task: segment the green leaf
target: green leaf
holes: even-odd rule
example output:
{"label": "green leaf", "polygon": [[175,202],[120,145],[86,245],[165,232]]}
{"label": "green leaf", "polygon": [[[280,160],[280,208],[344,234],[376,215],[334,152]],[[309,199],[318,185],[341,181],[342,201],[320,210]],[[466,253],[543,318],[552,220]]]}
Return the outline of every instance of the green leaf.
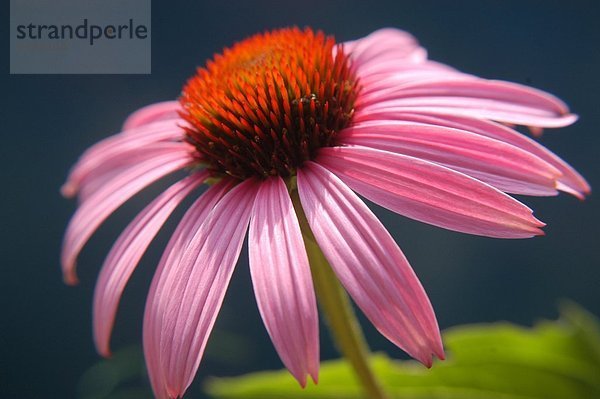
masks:
{"label": "green leaf", "polygon": [[86,371],[79,382],[78,395],[79,399],[133,399],[152,398],[151,390],[147,384],[140,384],[140,382],[145,376],[143,356],[141,349],[137,346],[132,346],[120,350],[114,353],[112,357],[97,363]]}
{"label": "green leaf", "polygon": [[[429,370],[413,361],[394,361],[381,354],[376,354],[370,359],[374,370],[391,398],[414,399],[583,399],[600,398],[600,325],[594,317],[573,303],[562,305],[560,319],[556,321],[542,321],[532,328],[526,328],[506,323],[497,323],[457,327],[446,331],[444,337],[448,360],[437,363]],[[319,385],[310,384],[303,391],[286,370],[256,373],[234,378],[213,378],[205,386],[206,392],[212,397],[222,399],[310,398],[314,399],[353,398],[362,398],[361,390],[349,365],[341,360],[322,362]]]}

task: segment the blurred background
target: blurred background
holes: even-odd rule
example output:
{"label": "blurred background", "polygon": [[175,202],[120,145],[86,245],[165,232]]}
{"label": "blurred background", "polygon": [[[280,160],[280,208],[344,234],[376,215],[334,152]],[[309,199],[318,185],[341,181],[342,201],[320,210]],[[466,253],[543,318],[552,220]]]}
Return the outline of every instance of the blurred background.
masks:
{"label": "blurred background", "polygon": [[[205,60],[223,48],[254,33],[287,25],[310,26],[334,35],[339,42],[358,38],[386,25],[404,29],[415,35],[433,58],[475,75],[524,83],[554,93],[566,101],[581,118],[575,125],[555,131],[549,129],[540,141],[576,167],[588,179],[594,189],[599,189],[600,63],[600,1],[352,1],[330,0],[293,2],[251,1],[152,2],[152,75],[30,75],[8,75],[8,47],[3,52],[0,124],[3,140],[0,149],[4,187],[1,193],[0,251],[3,260],[0,288],[0,398],[77,398],[77,386],[84,371],[100,360],[94,351],[91,334],[91,304],[95,279],[105,255],[123,227],[167,182],[144,191],[114,214],[90,241],[78,260],[81,283],[76,287],[65,287],[60,274],[59,253],[63,231],[77,204],[60,197],[59,188],[77,157],[91,144],[117,131],[126,115],[151,102],[176,98],[183,84]],[[555,318],[557,302],[562,298],[571,298],[598,316],[600,312],[600,209],[597,194],[583,202],[566,195],[523,199],[547,225],[546,236],[527,240],[494,240],[445,231],[397,216],[380,208],[374,208],[410,260],[430,296],[442,329],[459,324],[505,320],[527,325],[542,317]],[[198,375],[187,397],[200,397],[201,380],[210,375],[224,376],[281,367],[255,307],[245,253],[241,258]],[[146,294],[156,263],[181,211],[167,225],[143,259],[125,293],[117,320],[112,345],[117,349],[141,343],[141,322]],[[375,332],[367,322],[363,324],[371,346],[400,358],[405,355]],[[337,357],[325,329],[322,334],[322,359]],[[8,6],[5,2],[3,22],[8,20]],[[8,24],[0,24],[0,31],[7,35]]]}

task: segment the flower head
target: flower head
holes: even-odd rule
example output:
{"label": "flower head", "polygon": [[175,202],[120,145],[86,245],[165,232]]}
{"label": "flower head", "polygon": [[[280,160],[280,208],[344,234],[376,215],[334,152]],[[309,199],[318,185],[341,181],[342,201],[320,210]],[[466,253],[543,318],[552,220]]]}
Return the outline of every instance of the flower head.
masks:
{"label": "flower head", "polygon": [[523,124],[539,134],[542,128],[566,126],[577,120],[564,103],[547,93],[512,83],[480,79],[427,59],[425,50],[407,33],[392,29],[383,29],[359,40],[339,45],[320,32],[287,28],[251,37],[218,55],[186,83],[179,102],[164,102],[141,109],[127,119],[121,133],[103,140],[86,151],[72,170],[62,192],[67,196],[78,195],[80,202],[65,235],[62,258],[65,281],[76,283],[75,259],[97,227],[124,202],[149,184],[180,169],[188,170],[189,175],[166,189],[129,224],[112,248],[100,272],[94,298],[94,339],[99,352],[108,356],[110,336],[118,304],[127,281],[153,238],[178,204],[205,183],[211,182],[185,213],[162,256],[149,291],[144,320],[144,349],[154,393],[160,398],[180,398],[194,377],[248,230],[250,270],[259,311],[280,358],[303,387],[310,375],[316,382],[319,362],[318,317],[310,267],[291,194],[298,198],[312,234],[343,286],[377,329],[392,342],[426,365],[444,355],[438,327],[430,302],[400,248],[356,193],[405,216],[452,230],[491,237],[524,238],[542,234],[543,223],[534,217],[530,209],[506,193],[547,196],[563,190],[582,199],[591,190],[583,178],[560,158],[510,126]]}

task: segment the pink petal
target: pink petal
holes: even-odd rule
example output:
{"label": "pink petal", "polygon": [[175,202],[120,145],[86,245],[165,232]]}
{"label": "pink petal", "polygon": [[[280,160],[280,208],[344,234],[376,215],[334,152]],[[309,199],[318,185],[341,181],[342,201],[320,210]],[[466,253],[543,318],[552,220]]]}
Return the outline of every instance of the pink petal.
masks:
{"label": "pink petal", "polygon": [[83,179],[78,183],[79,189],[77,200],[80,204],[84,202],[98,191],[133,168],[136,168],[138,164],[143,163],[165,153],[165,151],[171,149],[192,154],[195,150],[190,144],[181,142],[161,142],[149,144],[139,148],[127,150],[120,153],[111,158],[106,160],[100,165],[89,171]]}
{"label": "pink petal", "polygon": [[64,239],[61,260],[65,281],[69,284],[74,284],[78,281],[75,272],[75,263],[77,255],[93,233],[107,217],[131,197],[139,191],[156,180],[189,164],[193,160],[185,147],[175,149],[166,147],[164,153],[137,165],[113,180],[103,188],[99,190],[79,207],[72,218],[67,228]]}
{"label": "pink petal", "polygon": [[298,381],[303,388],[306,384],[308,374],[315,382],[318,378],[319,352],[318,316],[310,268],[297,218],[285,184],[281,178],[277,177],[262,182],[255,202],[249,230],[249,248],[250,268],[254,290],[260,312],[267,330],[282,361]]}
{"label": "pink petal", "polygon": [[160,396],[162,391],[172,398],[181,397],[191,382],[199,365],[207,341],[223,299],[232,273],[241,249],[258,186],[254,180],[247,180],[229,191],[212,210],[198,230],[196,230],[180,258],[174,263],[167,263],[155,274],[156,286],[148,298],[146,317],[152,318],[144,344],[152,360],[150,366],[155,368],[151,375],[156,394]]}
{"label": "pink petal", "polygon": [[[164,371],[160,361],[160,340],[162,317],[156,313],[161,310],[149,305],[154,303],[157,297],[168,295],[168,292],[158,289],[159,276],[167,271],[166,267],[178,264],[185,249],[193,237],[194,233],[202,224],[215,205],[234,184],[231,180],[224,179],[208,188],[190,207],[181,220],[167,245],[159,264],[150,288],[145,312],[143,333],[144,339],[144,352],[148,371],[155,395],[159,398],[167,398]],[[164,288],[164,283],[160,288]]]}
{"label": "pink petal", "polygon": [[420,283],[403,254],[387,231],[367,207],[348,187],[329,171],[311,161],[298,171],[298,185],[301,202],[311,228],[321,249],[347,291],[377,329],[388,339],[427,366],[432,364],[432,353],[443,359],[444,355],[439,330],[432,307]]}
{"label": "pink petal", "polygon": [[179,112],[183,110],[178,101],[165,101],[146,106],[136,111],[129,116],[124,123],[122,130],[126,131],[137,128],[141,126],[160,121],[172,119],[179,119]]}
{"label": "pink petal", "polygon": [[[365,87],[369,87],[377,78],[386,79],[400,75],[413,74],[417,77],[420,71],[430,77],[439,79],[444,77],[453,78],[464,76],[470,76],[459,72],[449,66],[434,61],[426,60],[418,62],[409,62],[390,59],[383,59],[383,60],[358,66],[356,70],[357,75],[361,82]],[[417,79],[417,83],[423,79]],[[367,91],[371,91],[370,87]]]}
{"label": "pink petal", "polygon": [[479,235],[502,238],[525,238],[543,234],[540,229],[544,224],[534,218],[530,209],[516,200],[496,189],[471,177],[436,164],[408,156],[357,146],[355,147],[333,147],[320,149],[317,161],[337,175],[351,188],[372,201],[395,212],[414,219],[452,230]]}
{"label": "pink petal", "polygon": [[505,142],[529,152],[544,160],[559,170],[563,174],[558,179],[558,189],[572,194],[581,199],[591,192],[590,185],[576,170],[556,155],[532,139],[510,128],[500,124],[485,120],[448,115],[426,114],[420,114],[400,112],[377,111],[363,116],[363,121],[397,120],[401,121],[423,123],[454,128],[464,130]]}
{"label": "pink petal", "polygon": [[510,144],[463,130],[431,125],[394,121],[373,121],[358,123],[342,131],[339,136],[339,143],[359,145],[411,156],[440,164],[461,172],[485,182],[505,192],[532,195],[556,195],[556,180],[561,174],[556,168],[534,155]]}
{"label": "pink petal", "polygon": [[202,184],[209,174],[204,170],[172,185],[144,209],[128,226],[123,232],[113,246],[105,261],[96,284],[94,299],[94,338],[98,352],[104,356],[110,356],[109,342],[119,301],[123,291],[130,277],[150,243],[173,211],[190,192]]}
{"label": "pink petal", "polygon": [[71,197],[77,194],[81,184],[86,179],[89,174],[105,172],[111,170],[111,165],[106,166],[107,162],[116,158],[131,157],[131,155],[137,152],[143,153],[147,146],[160,142],[180,140],[183,138],[184,132],[180,126],[182,122],[177,120],[169,120],[146,125],[140,127],[129,131],[125,134],[121,133],[107,138],[97,143],[93,146],[86,150],[72,169],[66,182],[61,189],[62,194],[67,197]]}
{"label": "pink petal", "polygon": [[344,42],[344,48],[345,52],[351,55],[352,62],[359,67],[384,61],[389,61],[419,62],[425,60],[427,56],[426,50],[422,48],[414,37],[408,33],[403,31],[391,28],[385,28],[376,31],[361,39],[354,41]]}
{"label": "pink petal", "polygon": [[379,69],[383,69],[386,73],[377,73],[364,69],[358,69],[357,73],[360,75],[361,91],[360,101],[364,104],[369,103],[371,98],[384,99],[393,99],[400,90],[404,87],[413,85],[418,82],[426,82],[436,80],[443,78],[448,80],[459,79],[472,79],[472,75],[468,75],[451,69],[447,66],[428,61],[420,64],[415,64],[391,65],[378,65]]}
{"label": "pink petal", "polygon": [[571,124],[578,118],[574,115],[569,113],[568,107],[557,98],[547,93],[531,88],[513,83],[472,78],[467,80],[458,79],[421,82],[409,87],[404,87],[396,93],[393,99],[389,99],[389,92],[378,98],[376,93],[360,99],[357,103],[357,109],[364,113],[376,110],[395,110],[409,112],[435,113],[495,120],[502,122],[541,127],[561,127]]}

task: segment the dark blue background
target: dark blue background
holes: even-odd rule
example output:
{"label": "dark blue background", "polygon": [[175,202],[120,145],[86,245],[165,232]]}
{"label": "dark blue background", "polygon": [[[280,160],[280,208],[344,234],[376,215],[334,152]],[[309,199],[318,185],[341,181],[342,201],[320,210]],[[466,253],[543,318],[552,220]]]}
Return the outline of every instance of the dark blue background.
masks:
{"label": "dark blue background", "polygon": [[[119,210],[95,236],[79,258],[81,284],[73,289],[62,284],[58,261],[62,234],[76,203],[61,198],[58,191],[69,168],[86,147],[116,131],[128,113],[151,102],[176,98],[183,83],[205,59],[229,44],[262,30],[294,24],[322,29],[340,41],[358,38],[386,25],[411,31],[429,51],[430,57],[477,75],[529,84],[561,96],[581,117],[578,124],[545,134],[541,142],[577,167],[595,188],[600,187],[598,160],[600,113],[600,50],[600,2],[590,1],[354,1],[303,1],[205,2],[198,1],[152,2],[152,76],[9,76],[7,47],[3,52],[0,159],[3,179],[0,231],[2,270],[0,281],[0,398],[72,398],[81,374],[98,360],[91,339],[91,301],[95,278],[105,254],[122,228],[161,187],[147,190]],[[449,232],[396,216],[377,207],[376,211],[402,247],[430,295],[442,328],[464,323],[507,320],[528,325],[540,317],[555,317],[557,300],[569,297],[600,315],[599,227],[600,209],[596,195],[582,202],[566,195],[552,198],[525,198],[547,225],[546,236],[528,240],[494,240]],[[252,295],[245,253],[234,277],[207,356],[200,369],[198,381],[208,375],[237,374],[280,365],[260,321]],[[174,224],[173,220],[147,253],[126,292],[117,323],[113,346],[117,348],[141,341],[141,320],[146,292],[155,264]],[[365,323],[372,347],[389,351],[394,357],[404,356]],[[336,355],[324,332],[322,358]],[[8,5],[6,1],[1,27],[7,46]],[[199,397],[199,384],[193,385],[189,397]]]}

